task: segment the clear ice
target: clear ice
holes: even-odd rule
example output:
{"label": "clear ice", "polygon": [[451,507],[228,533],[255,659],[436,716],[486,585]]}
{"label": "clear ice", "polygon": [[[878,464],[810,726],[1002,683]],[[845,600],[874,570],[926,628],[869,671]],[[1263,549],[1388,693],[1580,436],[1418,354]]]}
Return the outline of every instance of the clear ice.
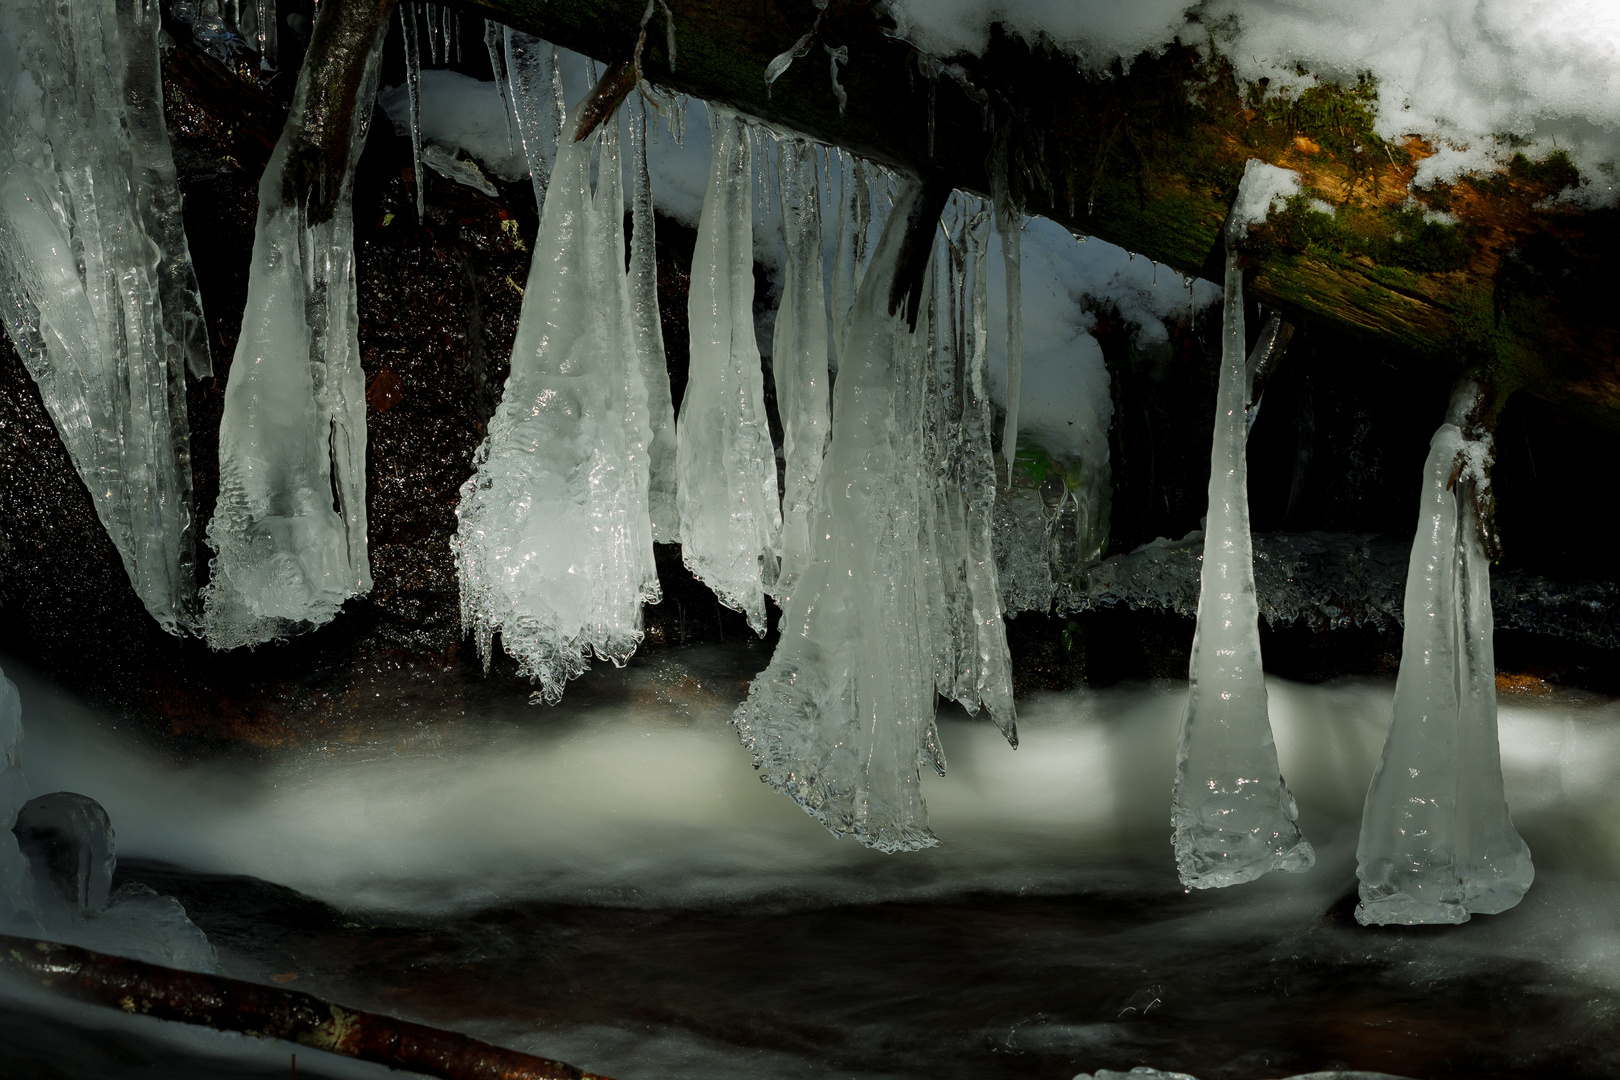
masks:
{"label": "clear ice", "polygon": [[633,187],[632,238],[629,271],[636,349],[648,403],[647,419],[650,427],[648,501],[653,541],[660,543],[679,542],[676,464],[676,428],[657,288],[656,227],[647,156],[647,106],[640,94],[632,93],[629,111]]}
{"label": "clear ice", "polygon": [[1017,455],[1017,448],[1023,344],[1021,271],[1022,212],[1009,198],[1005,177],[998,174],[994,202],[997,229],[1000,239],[1005,272],[1006,306],[1006,379],[1005,410],[1001,446],[1009,483]]}
{"label": "clear ice", "polygon": [[[451,542],[458,569],[463,622],[488,666],[495,635],[549,704],[559,701],[567,681],[585,672],[592,654],[622,667],[643,637],[642,604],[660,599],[648,512],[648,447],[647,396],[636,345],[636,313],[625,265],[624,206],[616,124],[610,120],[582,142],[569,138],[561,145],[544,205],[512,354],[511,371],[487,437],[475,454],[476,473],[462,486],[458,530]],[[598,159],[598,181],[592,185],[593,157]]]}
{"label": "clear ice", "polygon": [[564,109],[556,47],[543,40],[507,27],[505,31],[506,100],[529,167],[537,209],[544,205],[547,181],[558,152]]}
{"label": "clear ice", "polygon": [[687,568],[712,589],[722,604],[744,613],[751,628],[762,637],[766,632],[764,593],[776,583],[781,520],[774,450],[763,404],[763,374],[753,315],[752,173],[750,137],[740,118],[722,109],[711,108],[711,164],[692,265],[689,297],[690,367],[677,428],[677,502],[683,559]]}
{"label": "clear ice", "polygon": [[1366,798],[1358,852],[1359,904],[1355,917],[1363,924],[1461,923],[1475,913],[1496,914],[1517,905],[1535,877],[1529,852],[1511,821],[1504,797],[1498,736],[1489,563],[1480,540],[1474,494],[1488,485],[1489,435],[1472,440],[1465,435],[1467,392],[1455,397],[1452,413],[1434,435],[1424,469],[1423,495],[1406,581],[1404,638],[1392,722]]}
{"label": "clear ice", "polygon": [[783,431],[782,564],[773,595],[784,602],[810,560],[812,521],[817,481],[830,437],[827,309],[823,274],[819,183],[814,143],[787,136],[779,141],[780,196],[786,252],[782,296],[776,317],[773,350],[773,376]]}
{"label": "clear ice", "polygon": [[811,556],[784,609],[781,640],[767,669],[756,678],[733,719],[765,782],[791,797],[835,835],[850,835],[877,851],[906,851],[935,845],[921,791],[921,767],[944,773],[945,763],[935,723],[936,591],[929,554],[951,543],[932,530],[937,463],[926,459],[940,411],[928,313],[920,314],[915,334],[888,306],[908,220],[921,202],[921,185],[913,182],[902,191],[857,294],[834,398],[832,438],[817,490]]}
{"label": "clear ice", "polygon": [[1236,244],[1245,232],[1241,224],[1228,228],[1222,344],[1196,629],[1189,667],[1189,696],[1181,727],[1172,810],[1173,841],[1180,880],[1188,888],[1218,888],[1250,881],[1272,870],[1301,872],[1314,865],[1314,851],[1298,829],[1296,804],[1281,775],[1269,719],[1262,664],[1247,494],[1246,450],[1247,362],[1241,272]]}
{"label": "clear ice", "polygon": [[207,357],[190,263],[175,263],[185,252],[174,169],[156,91],[156,10],[143,3],[119,11],[103,0],[73,0],[54,4],[6,3],[0,12],[0,316],[32,377],[141,601],[164,629],[179,635],[195,624],[195,550],[185,383],[186,365],[205,366]]}
{"label": "clear ice", "polygon": [[425,208],[425,175],[423,171],[423,136],[421,122],[420,78],[421,60],[416,8],[414,4],[407,2],[399,5],[398,13],[402,36],[402,46],[407,94],[410,138],[412,151],[414,195],[418,221],[424,220]]}
{"label": "clear ice", "polygon": [[366,408],[357,334],[358,320],[351,197],[354,167],[365,141],[385,26],[372,44],[358,95],[347,166],[327,213],[313,216],[287,172],[289,154],[308,154],[301,135],[306,122],[320,125],[330,118],[307,115],[312,67],[302,71],[288,121],[259,186],[260,202],[243,324],[226,389],[220,432],[220,493],[207,538],[215,553],[212,580],[204,592],[203,633],[216,650],[257,644],[329,622],[347,598],[368,592],[372,584],[367,550],[365,491]]}

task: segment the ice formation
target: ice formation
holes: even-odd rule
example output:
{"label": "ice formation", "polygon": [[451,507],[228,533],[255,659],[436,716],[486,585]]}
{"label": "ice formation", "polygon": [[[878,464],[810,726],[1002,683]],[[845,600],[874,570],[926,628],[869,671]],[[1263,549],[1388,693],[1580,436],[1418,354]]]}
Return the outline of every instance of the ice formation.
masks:
{"label": "ice formation", "polygon": [[507,79],[505,98],[528,165],[538,208],[544,205],[547,180],[558,152],[558,145],[563,125],[564,104],[556,47],[536,37],[509,28],[505,29],[505,71]]}
{"label": "ice formation", "polygon": [[311,67],[302,72],[286,126],[259,186],[260,201],[244,320],[226,391],[220,431],[220,493],[207,538],[215,554],[212,579],[204,594],[203,633],[217,650],[256,644],[331,621],[345,600],[372,588],[366,537],[365,474],[366,410],[357,336],[358,320],[351,199],[354,165],[364,144],[381,52],[381,30],[367,58],[350,135],[349,158],[339,183],[318,202],[303,192],[288,171],[290,157],[297,161],[312,152],[303,142],[306,121],[319,126],[331,118],[309,114]]}
{"label": "ice formation", "polygon": [[[733,720],[764,781],[791,797],[832,832],[882,851],[913,850],[938,843],[928,826],[920,786],[923,765],[943,774],[945,763],[935,724],[936,686],[974,706],[983,702],[1012,738],[1011,690],[988,544],[986,492],[994,492],[982,358],[982,297],[976,306],[979,329],[971,355],[940,346],[942,336],[955,337],[956,321],[934,298],[920,314],[915,334],[890,308],[890,293],[908,226],[922,202],[921,184],[909,183],[898,198],[856,296],[834,393],[832,439],[819,479],[809,558],[783,609],[782,637],[770,664],[755,680]],[[978,240],[977,274],[982,281],[983,213],[964,228]],[[937,280],[932,270],[924,289],[932,293]]]}
{"label": "ice formation", "polygon": [[711,170],[693,258],[689,296],[690,368],[677,427],[677,504],[684,563],[727,606],[743,612],[757,635],[766,634],[764,593],[776,583],[781,522],[775,455],[763,405],[763,375],[753,316],[752,158],[749,134],[739,117],[715,107],[711,111]]}
{"label": "ice formation", "polygon": [[647,157],[647,106],[639,94],[633,94],[629,112],[633,186],[632,245],[629,267],[635,345],[647,398],[647,421],[650,429],[648,499],[653,541],[671,544],[679,540],[679,520],[676,500],[675,423],[657,287],[656,232],[652,192]]}
{"label": "ice formation", "polygon": [[817,481],[830,435],[827,312],[823,272],[819,182],[814,144],[800,139],[784,138],[780,143],[780,195],[786,252],[782,297],[776,317],[772,358],[775,389],[783,427],[784,487],[782,507],[782,564],[774,595],[785,601],[810,559],[812,520]]}
{"label": "ice formation", "polygon": [[0,316],[31,375],[140,599],[163,628],[177,634],[195,625],[195,567],[185,376],[188,355],[195,369],[206,367],[198,303],[178,215],[179,196],[155,82],[157,18],[155,5],[114,6],[98,0],[43,5],[7,0],[0,11],[0,277]]}
{"label": "ice formation", "polygon": [[637,313],[624,263],[623,196],[616,123],[608,122],[581,142],[569,137],[560,147],[544,205],[512,354],[511,372],[487,436],[475,455],[476,473],[462,486],[458,530],[451,542],[458,569],[463,623],[488,665],[495,633],[548,703],[559,701],[567,681],[583,673],[592,654],[622,667],[642,639],[642,604],[660,599],[648,513],[648,400],[637,345]]}
{"label": "ice formation", "polygon": [[423,138],[421,118],[421,61],[417,7],[414,3],[407,2],[399,4],[398,13],[402,36],[407,112],[407,126],[412,150],[414,195],[418,221],[423,221],[425,213],[425,177],[423,171]]}
{"label": "ice formation", "polygon": [[[1192,888],[1217,888],[1246,882],[1272,870],[1302,872],[1314,865],[1314,851],[1298,830],[1296,804],[1281,775],[1269,720],[1261,658],[1252,543],[1249,526],[1246,459],[1247,353],[1238,248],[1249,221],[1237,213],[1226,229],[1225,299],[1222,343],[1197,622],[1189,669],[1189,697],[1181,728],[1172,811],[1173,841],[1182,884]],[[1250,202],[1241,185],[1236,208]],[[1247,170],[1243,187],[1256,172]]]}
{"label": "ice formation", "polygon": [[1021,243],[1023,224],[1023,214],[1011,201],[1006,189],[1006,178],[997,173],[995,200],[996,223],[1005,269],[1005,293],[1006,297],[1005,412],[1001,444],[1002,453],[1006,462],[1009,480],[1017,454],[1023,347],[1022,292],[1021,270],[1022,264]]}
{"label": "ice formation", "polygon": [[1505,801],[1498,738],[1489,564],[1481,543],[1473,496],[1488,483],[1489,436],[1467,439],[1460,425],[1467,425],[1465,393],[1455,398],[1451,414],[1434,436],[1425,466],[1422,502],[1407,575],[1403,645],[1392,719],[1381,758],[1368,789],[1357,856],[1361,901],[1355,915],[1362,924],[1461,923],[1474,913],[1495,914],[1517,905],[1535,877],[1529,851],[1512,824]]}

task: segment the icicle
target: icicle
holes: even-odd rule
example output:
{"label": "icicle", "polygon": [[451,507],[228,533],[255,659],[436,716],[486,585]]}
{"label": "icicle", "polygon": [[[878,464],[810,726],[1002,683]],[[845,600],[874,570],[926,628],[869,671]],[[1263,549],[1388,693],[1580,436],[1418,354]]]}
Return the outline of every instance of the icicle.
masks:
{"label": "icicle", "polygon": [[693,261],[689,297],[690,367],[677,430],[678,501],[683,559],[690,570],[712,588],[723,604],[745,613],[756,634],[765,634],[764,590],[776,584],[780,523],[774,452],[763,406],[763,375],[753,318],[753,252],[750,207],[751,166],[747,135],[740,120],[728,111],[712,106],[710,173]]}
{"label": "icicle", "polygon": [[420,81],[421,61],[415,9],[411,3],[404,3],[398,9],[402,34],[412,154],[415,201],[419,222],[425,221],[425,197],[426,175],[423,168],[423,140],[420,117]]}
{"label": "icicle", "polygon": [[[475,455],[476,473],[462,486],[458,530],[451,543],[458,565],[464,631],[472,633],[487,669],[496,634],[547,703],[559,701],[568,680],[584,672],[592,654],[622,667],[642,639],[642,604],[659,600],[647,506],[647,397],[636,347],[636,315],[630,280],[624,271],[623,198],[615,123],[608,123],[581,142],[563,141],[543,210],[514,344],[512,370],[486,439]],[[599,150],[598,181],[592,191],[592,156]]]}
{"label": "icicle", "polygon": [[496,21],[485,19],[485,43],[495,82],[505,112],[509,149],[515,150],[521,145],[517,131],[504,38],[504,26]]}
{"label": "icicle", "polygon": [[866,239],[871,219],[871,201],[865,161],[857,157],[847,157],[839,150],[842,203],[832,285],[832,311],[833,340],[829,360],[831,371],[837,372],[856,294],[861,282],[865,263]]}
{"label": "icicle", "polygon": [[1197,624],[1189,667],[1189,696],[1181,727],[1172,813],[1176,861],[1182,883],[1191,888],[1216,888],[1246,882],[1272,870],[1301,872],[1314,865],[1314,850],[1299,832],[1295,802],[1281,776],[1269,720],[1261,657],[1246,482],[1246,351],[1241,270],[1235,241],[1242,236],[1241,228],[1228,225],[1223,331]]}
{"label": "icicle", "polygon": [[256,0],[256,47],[260,55],[260,71],[268,72],[277,70],[279,51],[278,34],[279,14],[277,8],[277,0]]}
{"label": "icicle", "polygon": [[812,518],[817,482],[830,433],[827,348],[827,323],[823,273],[819,186],[814,143],[788,137],[779,143],[780,196],[786,252],[782,298],[775,320],[773,374],[784,439],[784,479],[781,573],[772,594],[784,603],[810,559]]}
{"label": "icicle", "polygon": [[505,29],[505,66],[509,83],[509,102],[528,165],[538,210],[544,204],[547,180],[557,152],[561,121],[558,105],[561,100],[560,79],[555,48],[539,38],[509,28]]}
{"label": "icicle", "polygon": [[844,115],[848,102],[847,93],[839,80],[839,69],[841,64],[848,62],[849,55],[847,46],[841,45],[837,47],[823,46],[829,57],[830,82],[835,97],[838,103],[840,115]]}
{"label": "icicle", "polygon": [[913,850],[934,845],[921,792],[920,765],[944,768],[934,728],[933,650],[918,542],[920,487],[915,352],[903,319],[889,315],[888,300],[910,211],[921,197],[921,184],[911,184],[891,217],[858,295],[836,393],[832,440],[819,485],[811,558],[784,609],[781,640],[767,669],[757,677],[733,719],[765,782],[789,796],[830,831],[883,851]]}
{"label": "icicle", "polygon": [[1022,212],[1011,200],[1003,165],[999,165],[992,176],[996,227],[999,234],[1005,272],[1006,300],[1006,380],[1005,411],[1001,445],[1009,486],[1017,456],[1018,421],[1021,393],[1022,334],[1021,256]]}
{"label": "icicle", "polygon": [[[137,200],[146,232],[162,251],[156,267],[164,330],[171,350],[171,365],[184,365],[196,379],[212,377],[213,370],[198,282],[184,229],[178,180],[164,114],[158,36],[162,27],[158,0],[123,0],[116,6],[125,76],[125,118],[128,126]],[[172,386],[184,388],[177,371],[171,378]]]}
{"label": "icicle", "polygon": [[448,64],[452,62],[461,63],[461,53],[458,29],[459,21],[455,16],[454,10],[449,4],[441,5],[441,15],[444,37],[443,62]]}
{"label": "icicle", "polygon": [[437,65],[442,64],[441,51],[439,5],[434,3],[423,3],[415,7],[416,16],[422,19],[426,26],[426,32],[429,48],[429,57],[432,64]]}
{"label": "icicle", "polygon": [[963,283],[959,290],[969,298],[962,313],[964,350],[960,396],[961,409],[958,483],[963,494],[963,528],[967,543],[963,567],[973,627],[971,664],[964,667],[950,696],[972,711],[976,698],[1013,745],[1017,745],[1011,666],[993,544],[997,482],[992,444],[993,408],[989,391],[988,335],[988,246],[991,210],[981,204],[966,212],[962,261]]}
{"label": "icicle", "polygon": [[1403,647],[1393,714],[1382,756],[1367,793],[1358,852],[1360,900],[1355,917],[1363,924],[1461,923],[1474,913],[1495,914],[1517,905],[1535,878],[1530,853],[1511,822],[1504,797],[1498,736],[1489,569],[1474,510],[1476,491],[1488,483],[1489,436],[1472,440],[1462,434],[1477,386],[1466,384],[1454,398],[1451,413],[1435,434],[1424,469],[1425,483],[1406,586]]}
{"label": "icicle", "polygon": [[660,313],[657,280],[655,219],[647,157],[647,119],[645,102],[632,92],[630,135],[632,151],[633,207],[633,233],[629,271],[637,353],[647,398],[650,439],[648,446],[650,476],[648,498],[653,541],[672,544],[679,541],[679,520],[676,507],[675,424]]}
{"label": "icicle", "polygon": [[[165,631],[181,634],[195,624],[194,542],[183,350],[166,325],[185,335],[191,298],[171,294],[188,276],[160,266],[160,248],[184,252],[172,162],[156,99],[156,4],[127,8],[105,19],[100,3],[10,4],[0,46],[0,225],[0,318],[31,376],[140,600]],[[174,319],[163,309],[164,300],[175,300]]]}
{"label": "icicle", "polygon": [[[354,168],[364,143],[375,94],[384,26],[371,44],[359,82],[347,164],[323,220],[309,220],[308,207],[288,198],[287,158],[303,144],[305,124],[318,126],[331,119],[311,109],[310,66],[302,71],[287,124],[262,180],[245,315],[226,391],[220,431],[220,493],[207,538],[216,555],[205,601],[203,628],[208,644],[217,649],[255,644],[324,624],[333,618],[345,600],[372,588],[366,539],[364,390],[357,337],[357,306],[351,198]],[[321,18],[342,17],[329,6]]]}

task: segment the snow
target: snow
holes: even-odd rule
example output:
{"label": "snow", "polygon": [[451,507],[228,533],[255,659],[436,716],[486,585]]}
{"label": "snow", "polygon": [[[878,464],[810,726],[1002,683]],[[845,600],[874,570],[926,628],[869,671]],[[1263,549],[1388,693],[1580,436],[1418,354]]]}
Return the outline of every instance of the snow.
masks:
{"label": "snow", "polygon": [[1288,199],[1302,193],[1303,189],[1300,175],[1292,170],[1272,165],[1256,159],[1249,159],[1246,163],[1236,198],[1229,214],[1226,225],[1227,243],[1242,241],[1244,231],[1263,225],[1272,212],[1282,209]]}
{"label": "snow", "polygon": [[[330,622],[346,599],[369,591],[372,584],[366,538],[365,474],[366,410],[357,336],[358,322],[351,199],[354,167],[365,141],[366,122],[354,124],[349,164],[326,221],[308,222],[305,208],[286,202],[284,179],[287,156],[306,122],[307,87],[300,86],[286,127],[259,186],[260,203],[242,328],[227,385],[220,431],[220,490],[206,539],[216,554],[204,597],[203,634],[212,648],[225,649],[269,641]],[[381,50],[380,35],[369,57],[357,100],[369,101],[374,93]]]}
{"label": "snow", "polygon": [[676,432],[677,503],[683,559],[687,567],[713,590],[722,604],[744,613],[756,635],[766,633],[764,596],[777,580],[781,522],[775,456],[763,403],[763,375],[754,319],[752,139],[741,119],[719,108],[711,110],[712,170],[692,263],[689,298],[690,367]]}
{"label": "snow", "polygon": [[187,264],[161,265],[161,253],[177,259],[185,250],[174,168],[156,94],[156,13],[142,3],[115,19],[108,6],[89,0],[45,6],[9,1],[0,4],[0,290],[0,317],[32,378],[140,600],[163,629],[179,635],[195,625],[194,545],[185,369],[206,367],[194,275]]}
{"label": "snow", "polygon": [[[1262,668],[1252,542],[1249,525],[1246,461],[1247,356],[1241,270],[1236,248],[1227,248],[1222,342],[1197,621],[1189,667],[1189,692],[1178,751],[1172,817],[1177,868],[1183,884],[1191,888],[1219,888],[1250,881],[1270,871],[1303,872],[1314,866],[1315,852],[1299,831],[1295,801],[1279,771]],[[1252,205],[1250,193],[1240,190],[1236,206]]]}
{"label": "snow", "polygon": [[[508,380],[486,438],[475,454],[476,473],[462,486],[458,530],[450,542],[457,561],[464,631],[472,633],[487,669],[495,635],[549,704],[560,700],[567,681],[586,671],[591,655],[623,667],[642,640],[642,603],[659,601],[648,507],[648,445],[652,438],[629,279],[624,271],[623,197],[616,125],[604,125],[584,141],[564,140],[549,184],[524,296]],[[600,159],[599,183],[591,184],[593,156]]]}
{"label": "snow", "polygon": [[1589,184],[1580,197],[1592,203],[1613,204],[1616,194],[1613,166],[1620,158],[1620,6],[1606,0],[1371,0],[1350,6],[1307,0],[1145,0],[1127,5],[1100,0],[888,0],[887,7],[916,45],[941,57],[985,50],[991,23],[999,21],[1027,40],[1050,42],[1095,71],[1179,40],[1202,47],[1212,42],[1244,81],[1270,80],[1270,92],[1301,89],[1320,79],[1352,84],[1365,73],[1379,84],[1374,129],[1386,140],[1398,142],[1411,133],[1429,139],[1441,152],[1422,163],[1416,182],[1421,185],[1492,167],[1517,149],[1537,158],[1559,148],[1568,153]]}
{"label": "snow", "polygon": [[1460,923],[1475,913],[1495,914],[1517,905],[1535,877],[1529,851],[1512,824],[1505,801],[1498,733],[1489,566],[1481,545],[1471,497],[1490,449],[1483,439],[1465,439],[1456,422],[1446,422],[1436,431],[1424,469],[1425,483],[1407,577],[1402,655],[1393,714],[1382,756],[1366,797],[1358,858],[1361,903],[1355,915],[1362,924]]}

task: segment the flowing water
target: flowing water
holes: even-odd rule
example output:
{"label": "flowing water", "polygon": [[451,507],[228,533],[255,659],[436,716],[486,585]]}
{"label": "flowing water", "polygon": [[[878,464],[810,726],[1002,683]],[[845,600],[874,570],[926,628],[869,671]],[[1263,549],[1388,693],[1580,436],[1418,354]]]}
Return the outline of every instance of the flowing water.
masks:
{"label": "flowing water", "polygon": [[[1312,686],[1267,680],[1279,757],[1320,858],[1311,872],[1194,894],[1179,887],[1169,840],[1169,801],[1184,682],[1034,696],[1022,701],[1016,752],[990,724],[941,713],[948,776],[924,782],[938,848],[895,857],[837,839],[759,782],[728,721],[766,650],[746,645],[648,650],[623,671],[591,671],[556,708],[495,700],[454,721],[407,715],[376,741],[173,766],[86,711],[24,679],[24,764],[34,793],[72,788],[101,800],[118,830],[120,873],[180,897],[219,950],[224,971],[475,1034],[618,1077],[1054,1077],[1147,1063],[1211,1078],[1267,1077],[1344,1066],[1416,1077],[1614,1076],[1620,1069],[1620,786],[1620,702],[1570,691],[1504,697],[1500,718],[1508,802],[1537,862],[1537,881],[1519,908],[1457,927],[1370,930],[1354,924],[1354,852],[1363,796],[1390,716],[1392,681],[1356,680]],[[286,1076],[295,1049],[300,1076],[385,1075],[292,1047],[179,1028],[5,988],[0,1045],[40,1076]]]}

